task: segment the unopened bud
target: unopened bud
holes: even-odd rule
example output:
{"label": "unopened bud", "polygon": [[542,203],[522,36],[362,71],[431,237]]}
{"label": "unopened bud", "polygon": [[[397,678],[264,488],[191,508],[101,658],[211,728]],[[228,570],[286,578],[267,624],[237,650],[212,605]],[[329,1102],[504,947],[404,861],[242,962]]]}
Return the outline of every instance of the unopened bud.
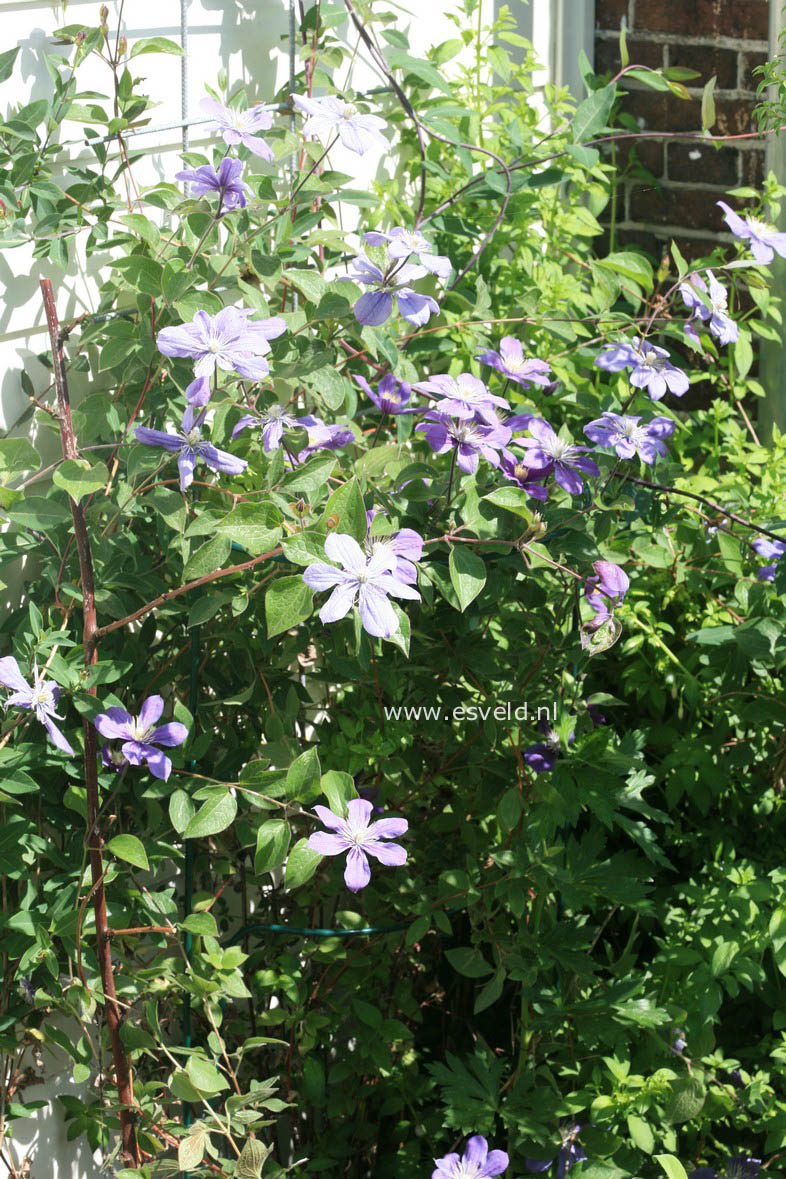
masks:
{"label": "unopened bud", "polygon": [[128,47],[127,39],[125,36],[121,36],[118,43],[118,56],[122,58],[126,56],[127,51]]}
{"label": "unopened bud", "polygon": [[107,23],[109,14],[109,10],[108,5],[104,4],[100,6],[99,17],[101,24]]}
{"label": "unopened bud", "polygon": [[80,45],[84,43],[86,39],[87,35],[86,31],[80,30],[74,37],[74,44]]}

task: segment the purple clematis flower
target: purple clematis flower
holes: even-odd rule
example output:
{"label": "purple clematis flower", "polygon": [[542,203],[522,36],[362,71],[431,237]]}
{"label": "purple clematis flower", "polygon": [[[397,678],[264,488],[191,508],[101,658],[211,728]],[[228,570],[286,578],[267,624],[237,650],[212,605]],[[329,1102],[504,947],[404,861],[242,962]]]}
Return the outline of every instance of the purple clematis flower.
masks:
{"label": "purple clematis flower", "polygon": [[127,764],[135,766],[146,764],[155,777],[164,781],[168,780],[172,767],[171,761],[157,746],[173,747],[183,744],[188,736],[188,729],[181,723],[173,722],[162,725],[157,724],[163,712],[164,704],[162,697],[154,695],[144,701],[137,719],[120,707],[111,707],[96,717],[93,723],[100,734],[107,739],[122,741],[121,752]]}
{"label": "purple clematis flower", "polygon": [[639,425],[641,418],[634,416],[618,415],[606,410],[600,418],[593,421],[584,427],[584,432],[591,441],[601,446],[612,448],[620,459],[631,459],[637,454],[645,464],[653,464],[657,457],[667,455],[667,449],[663,440],[671,436],[677,426],[673,420],[663,417],[656,417],[643,425]]}
{"label": "purple clematis flower", "polygon": [[659,400],[669,391],[680,397],[689,389],[689,379],[683,371],[670,363],[668,351],[635,337],[631,342],[623,342],[607,348],[598,355],[594,364],[606,371],[617,372],[628,366],[633,368],[629,382],[637,388],[647,387],[652,400]]}
{"label": "purple clematis flower", "polygon": [[367,524],[368,530],[365,542],[365,548],[369,558],[381,553],[393,557],[393,573],[398,580],[411,585],[417,584],[417,564],[422,558],[424,540],[414,529],[405,528],[392,535],[384,536],[371,536],[372,521],[378,513],[374,509],[367,511]]}
{"label": "purple clematis flower", "polygon": [[407,383],[399,380],[391,373],[387,373],[380,381],[376,393],[371,387],[366,379],[358,374],[353,377],[365,393],[381,412],[393,415],[408,414],[420,412],[417,407],[406,407],[411,397],[411,386]]}
{"label": "purple clematis flower", "polygon": [[417,230],[410,231],[402,227],[396,227],[389,233],[374,231],[365,233],[364,239],[369,245],[376,246],[386,245],[389,257],[401,261],[416,255],[421,266],[444,281],[449,277],[452,267],[449,257],[434,254],[434,246]]}
{"label": "purple clematis flower", "polygon": [[17,661],[14,657],[8,656],[0,659],[0,684],[11,689],[12,693],[4,702],[4,709],[13,706],[32,711],[37,719],[45,728],[53,744],[60,750],[70,755],[74,755],[74,750],[54,722],[53,718],[61,719],[56,710],[60,693],[59,687],[39,675],[37,665],[34,664],[32,687],[23,677]]}
{"label": "purple clematis flower", "polygon": [[313,98],[291,94],[292,103],[308,116],[303,128],[303,135],[319,137],[336,133],[344,146],[362,156],[377,144],[387,148],[388,142],[380,132],[385,125],[384,119],[374,115],[363,114],[354,103],[332,96]]}
{"label": "purple clematis flower", "polygon": [[229,372],[234,371],[251,380],[260,380],[269,374],[269,365],[265,357],[270,351],[269,340],[277,337],[287,330],[286,321],[280,317],[252,321],[248,318],[256,313],[254,309],[228,307],[213,315],[199,310],[191,323],[164,328],[157,334],[157,349],[168,357],[193,358],[195,377],[209,377],[218,369]]}
{"label": "purple clematis flower", "polygon": [[195,408],[189,403],[182,418],[182,433],[175,434],[144,427],[137,427],[134,434],[139,442],[178,454],[178,465],[180,476],[180,488],[183,493],[192,482],[195,466],[200,459],[213,470],[232,475],[241,474],[248,465],[247,461],[219,449],[202,439],[200,428],[205,418],[204,410],[195,420]]}
{"label": "purple clematis flower", "polygon": [[549,424],[541,419],[533,418],[528,427],[529,436],[519,440],[518,444],[527,448],[526,465],[543,470],[546,474],[553,473],[556,482],[565,490],[574,495],[581,494],[584,489],[584,484],[578,472],[595,477],[600,473],[596,463],[591,459],[584,457],[590,448],[573,445],[560,438]]}
{"label": "purple clematis flower", "polygon": [[354,538],[346,534],[331,533],[325,541],[325,552],[327,557],[340,563],[341,569],[322,563],[309,566],[302,575],[306,584],[315,591],[334,590],[320,611],[319,617],[323,623],[335,622],[345,617],[357,602],[363,627],[370,634],[376,637],[389,637],[399,630],[399,621],[388,599],[388,595],[411,600],[420,600],[420,593],[395,575],[397,557],[393,552],[381,551],[368,558]]}
{"label": "purple clematis flower", "polygon": [[775,560],[774,564],[762,567],[758,570],[757,575],[758,579],[774,582],[776,575],[778,562],[786,552],[786,541],[774,541],[761,537],[752,542],[752,546],[759,555],[768,560]]}
{"label": "purple clematis flower", "polygon": [[271,129],[273,122],[272,114],[264,105],[258,105],[244,110],[229,106],[215,99],[205,98],[200,103],[200,107],[215,120],[212,130],[218,131],[228,146],[244,145],[252,154],[270,161],[274,160],[274,154],[269,144],[256,132]]}
{"label": "purple clematis flower", "polygon": [[326,807],[317,805],[313,809],[329,832],[317,832],[308,837],[308,846],[325,857],[348,853],[344,874],[345,883],[351,891],[358,892],[370,882],[369,854],[386,866],[402,866],[407,860],[407,851],[397,843],[387,842],[405,834],[408,828],[408,820],[401,818],[389,818],[370,822],[373,809],[373,802],[360,798],[348,800],[346,817],[342,817]]}
{"label": "purple clematis flower", "polygon": [[689,1174],[689,1179],[757,1179],[760,1170],[761,1160],[745,1155],[740,1155],[729,1158],[723,1171],[717,1171],[710,1167],[701,1167],[694,1170]]}
{"label": "purple clematis flower", "polygon": [[770,225],[756,218],[749,216],[741,217],[724,202],[718,200],[717,204],[724,210],[724,217],[732,233],[738,238],[750,241],[750,248],[756,262],[762,264],[767,264],[772,261],[775,252],[781,257],[786,259],[786,233],[780,232]]}
{"label": "purple clematis flower", "polygon": [[492,425],[474,420],[453,419],[434,412],[429,412],[422,423],[415,427],[416,432],[422,432],[432,450],[439,455],[455,448],[457,452],[457,465],[464,474],[473,474],[477,471],[481,455],[496,468],[502,464],[499,452],[511,439],[511,430],[506,426]]}
{"label": "purple clematis flower", "polygon": [[501,339],[499,352],[489,350],[475,357],[477,361],[495,368],[506,378],[526,388],[530,388],[534,384],[545,386],[550,383],[551,365],[537,358],[524,359],[522,343],[512,337],[507,336]]}
{"label": "purple clematis flower", "polygon": [[507,410],[511,408],[509,402],[501,397],[491,394],[483,382],[469,373],[464,372],[454,378],[446,374],[441,374],[415,384],[414,389],[419,392],[431,393],[440,398],[433,407],[434,412],[447,416],[464,420],[479,419],[490,425],[499,425],[499,420],[492,407],[496,406]]}
{"label": "purple clematis flower", "polygon": [[725,289],[710,270],[706,271],[707,281],[697,274],[692,275],[680,285],[679,289],[687,308],[693,313],[685,326],[685,333],[695,339],[697,335],[692,322],[695,318],[709,323],[710,332],[724,345],[737,341],[739,334],[738,324],[728,315],[728,297]]}
{"label": "purple clematis flower", "polygon": [[219,195],[219,215],[238,207],[244,208],[246,204],[245,192],[249,187],[241,180],[244,166],[242,161],[226,156],[221,161],[217,172],[210,164],[176,173],[176,178],[189,183],[193,196],[200,196],[216,191]]}
{"label": "purple clematis flower", "polygon": [[595,622],[599,625],[612,613],[615,607],[622,604],[630,585],[629,579],[622,568],[611,562],[601,560],[593,563],[595,575],[588,578],[585,584],[585,597],[596,614]]}
{"label": "purple clematis flower", "polygon": [[[538,727],[545,739],[544,741],[525,748],[523,755],[525,763],[536,773],[551,772],[560,756],[562,748],[560,736],[544,719],[538,723]],[[573,744],[575,737],[575,731],[569,734],[568,745]]]}
{"label": "purple clematis flower", "polygon": [[327,450],[331,451],[343,448],[355,441],[355,435],[351,429],[334,424],[329,425],[316,418],[313,425],[306,425],[308,440],[307,445],[298,453],[297,458],[298,463],[302,463],[314,453],[320,450]]}
{"label": "purple clematis flower", "polygon": [[431,315],[439,312],[439,305],[432,297],[418,293],[408,284],[428,273],[422,265],[406,264],[398,268],[390,267],[385,272],[362,253],[353,260],[354,272],[339,279],[377,288],[360,296],[353,309],[356,320],[363,325],[378,326],[387,321],[393,313],[394,299],[396,299],[399,315],[418,327],[427,323]]}
{"label": "purple clematis flower", "polygon": [[487,1179],[502,1174],[509,1166],[509,1156],[502,1150],[489,1150],[487,1141],[483,1136],[475,1135],[468,1140],[462,1157],[455,1153],[451,1153],[439,1159],[435,1159],[436,1168],[432,1173],[431,1179]]}
{"label": "purple clematis flower", "polygon": [[541,501],[547,501],[548,493],[546,489],[538,480],[545,477],[549,473],[548,470],[534,469],[527,466],[522,458],[513,454],[509,451],[504,451],[500,466],[503,476],[523,489],[532,497]]}
{"label": "purple clematis flower", "polygon": [[285,429],[295,429],[301,427],[312,427],[320,424],[319,419],[311,415],[296,417],[288,413],[284,407],[279,404],[273,404],[254,413],[244,415],[233,428],[232,435],[233,439],[246,429],[252,427],[261,429],[265,454],[278,450],[282,443]]}
{"label": "purple clematis flower", "polygon": [[560,1131],[562,1144],[555,1159],[544,1160],[524,1159],[524,1166],[531,1172],[539,1173],[548,1170],[556,1161],[557,1165],[554,1174],[554,1179],[562,1179],[571,1169],[575,1163],[585,1160],[587,1157],[581,1146],[575,1141],[582,1127],[577,1124],[571,1127],[565,1127]]}

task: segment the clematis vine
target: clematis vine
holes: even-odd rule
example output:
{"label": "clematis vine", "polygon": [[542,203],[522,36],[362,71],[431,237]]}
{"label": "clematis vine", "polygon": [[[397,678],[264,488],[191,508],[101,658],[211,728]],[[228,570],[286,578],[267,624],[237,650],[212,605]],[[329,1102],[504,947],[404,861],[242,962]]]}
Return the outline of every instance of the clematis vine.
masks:
{"label": "clematis vine", "polygon": [[476,360],[492,367],[502,374],[507,380],[512,381],[526,388],[536,385],[547,386],[550,382],[551,366],[538,358],[524,358],[522,343],[513,337],[506,336],[502,338],[498,352],[490,350],[476,356]]}
{"label": "clematis vine", "polygon": [[193,359],[195,377],[210,377],[218,370],[233,372],[252,380],[260,380],[269,374],[269,365],[265,357],[270,351],[270,340],[276,338],[288,329],[286,321],[279,316],[257,321],[249,318],[257,313],[254,309],[228,307],[213,315],[199,310],[191,323],[162,329],[157,335],[157,347],[161,353],[170,357]]}
{"label": "clematis vine", "polygon": [[368,857],[372,857],[387,866],[402,866],[407,860],[406,848],[391,841],[405,834],[408,829],[408,821],[402,818],[392,818],[370,821],[374,808],[371,801],[360,798],[348,800],[346,816],[342,816],[323,806],[317,805],[313,809],[328,831],[314,833],[308,839],[308,846],[325,857],[347,853],[344,880],[351,892],[358,892],[369,884],[371,875]]}
{"label": "clematis vine", "polygon": [[242,161],[227,156],[221,160],[218,170],[209,165],[204,165],[194,169],[189,169],[176,173],[176,178],[190,184],[191,194],[198,197],[216,191],[219,196],[217,216],[223,216],[226,212],[239,207],[243,209],[246,205],[246,193],[248,186],[242,181],[243,165]]}
{"label": "clematis vine", "polygon": [[737,341],[739,334],[738,324],[728,315],[728,296],[725,289],[709,269],[706,273],[706,281],[698,274],[692,275],[680,285],[679,289],[686,307],[693,313],[685,325],[685,333],[692,339],[698,339],[693,323],[694,318],[709,323],[710,332],[718,339],[721,346]]}
{"label": "clematis vine", "polygon": [[297,454],[297,462],[302,463],[313,454],[321,450],[331,451],[341,449],[355,441],[355,435],[351,429],[335,424],[326,424],[317,418],[312,425],[306,425],[308,440],[307,445]]}
{"label": "clematis vine", "polygon": [[549,469],[534,469],[526,465],[524,459],[513,454],[509,451],[504,451],[500,466],[501,472],[507,480],[515,484],[524,490],[532,497],[545,502],[548,498],[548,492],[539,480],[546,477]]}
{"label": "clematis vine", "polygon": [[318,615],[323,623],[335,622],[345,617],[356,603],[359,607],[361,623],[366,632],[376,637],[390,637],[400,629],[400,623],[389,601],[389,596],[412,600],[420,600],[420,593],[396,575],[397,555],[389,551],[378,551],[368,558],[354,538],[347,534],[331,533],[325,541],[325,553],[330,560],[338,562],[341,568],[323,563],[316,563],[306,568],[302,576],[306,584],[316,591],[334,590]]}
{"label": "clematis vine", "polygon": [[770,264],[776,252],[781,258],[786,258],[786,233],[778,231],[774,227],[759,219],[748,215],[741,217],[725,201],[717,201],[718,206],[724,210],[724,218],[732,233],[739,239],[748,241],[755,261],[760,264]]}
{"label": "clematis vine", "polygon": [[193,481],[193,474],[198,461],[202,461],[214,471],[231,475],[241,474],[247,467],[247,461],[222,450],[202,439],[201,426],[205,417],[204,411],[196,418],[195,407],[189,403],[183,416],[181,433],[175,434],[140,426],[135,429],[136,439],[141,443],[166,450],[177,455],[181,492],[185,492]]}
{"label": "clematis vine", "polygon": [[73,749],[54,721],[62,719],[56,711],[60,693],[59,687],[39,674],[37,664],[34,664],[32,686],[24,679],[16,659],[10,655],[0,659],[0,684],[11,690],[12,694],[4,702],[4,708],[15,706],[32,712],[38,722],[42,724],[55,747],[67,754],[74,755]]}
{"label": "clematis vine", "polygon": [[597,627],[612,614],[615,607],[622,604],[630,585],[629,579],[622,568],[611,562],[601,560],[593,563],[594,575],[588,578],[585,584],[585,597],[596,615],[594,623]]}
{"label": "clematis vine", "polygon": [[313,98],[292,93],[291,100],[298,109],[308,116],[302,130],[305,137],[313,136],[317,138],[337,134],[343,145],[361,156],[375,146],[388,147],[388,142],[382,134],[386,122],[378,116],[362,113],[355,104],[333,96]]}
{"label": "clematis vine", "polygon": [[435,1159],[435,1168],[430,1179],[490,1179],[503,1173],[509,1165],[509,1157],[506,1152],[497,1149],[489,1151],[487,1139],[480,1135],[474,1135],[467,1141],[464,1152],[461,1157],[456,1153],[451,1153],[439,1159]]}
{"label": "clematis vine", "polygon": [[282,444],[285,430],[314,427],[322,423],[312,415],[296,416],[290,415],[282,405],[275,403],[253,413],[242,416],[233,429],[232,434],[233,439],[248,428],[261,429],[264,451],[268,453],[279,449]]}
{"label": "clematis vine", "polygon": [[226,145],[232,147],[243,145],[253,154],[271,162],[274,158],[274,152],[270,146],[257,132],[270,129],[273,124],[272,114],[265,106],[260,104],[250,108],[244,109],[227,105],[215,99],[205,98],[200,102],[200,106],[214,121],[212,129],[220,133]]}
{"label": "clematis vine", "polygon": [[403,227],[396,227],[388,233],[376,231],[367,232],[363,238],[371,246],[387,246],[388,257],[399,261],[403,261],[415,256],[424,268],[444,281],[450,276],[452,264],[449,258],[435,254],[433,245],[417,230],[408,230]]}
{"label": "clematis vine", "polygon": [[618,372],[627,367],[631,367],[630,383],[637,388],[647,388],[651,400],[660,400],[668,391],[680,397],[688,390],[690,383],[687,374],[672,364],[667,350],[635,337],[630,343],[624,342],[608,347],[597,356],[595,365],[606,371]]}
{"label": "clematis vine", "polygon": [[628,460],[638,456],[645,464],[653,465],[657,458],[668,454],[664,440],[673,434],[677,424],[672,420],[664,417],[657,417],[642,425],[640,417],[621,415],[606,411],[600,417],[584,427],[584,432],[590,440],[600,446],[613,449],[618,458]]}
{"label": "clematis vine", "polygon": [[[157,746],[174,747],[183,744],[188,736],[188,730],[182,723],[174,722],[157,725],[165,707],[162,697],[155,694],[143,702],[138,718],[119,707],[111,707],[96,717],[93,723],[98,732],[107,740],[122,742],[119,751],[125,763],[134,766],[147,765],[152,775],[163,781],[168,780],[172,767],[171,761]],[[115,751],[108,754],[109,760],[117,766]]]}
{"label": "clematis vine", "polygon": [[417,432],[422,432],[433,453],[440,454],[454,449],[458,468],[465,474],[473,474],[477,471],[481,456],[497,468],[501,465],[500,451],[511,440],[511,431],[508,426],[490,425],[483,421],[451,418],[432,411],[425,415],[425,420],[415,428]]}
{"label": "clematis vine", "polygon": [[384,414],[396,415],[418,413],[418,407],[407,407],[411,397],[412,387],[407,383],[399,380],[391,373],[387,373],[381,379],[375,392],[363,376],[355,375],[354,378],[364,392],[378,409]]}
{"label": "clematis vine", "polygon": [[405,528],[391,535],[372,535],[372,523],[378,512],[374,509],[367,511],[367,532],[365,547],[368,556],[372,557],[381,553],[391,555],[394,575],[401,581],[413,585],[417,584],[417,564],[422,558],[424,542],[422,536],[413,529]]}
{"label": "clematis vine", "polygon": [[786,541],[773,541],[767,538],[761,537],[752,542],[752,546],[757,553],[766,560],[774,561],[775,563],[758,568],[757,577],[761,580],[774,582],[779,561],[786,553]]}
{"label": "clematis vine", "polygon": [[441,374],[417,383],[413,386],[416,391],[432,394],[438,398],[433,407],[433,411],[444,416],[467,420],[475,418],[491,425],[499,424],[499,420],[493,410],[494,406],[510,410],[510,403],[502,397],[491,394],[483,382],[469,373],[464,372],[454,378],[446,374]]}
{"label": "clematis vine", "polygon": [[433,297],[418,293],[408,284],[424,276],[427,272],[423,266],[415,264],[391,265],[384,270],[361,252],[353,261],[354,271],[338,281],[350,281],[375,288],[360,296],[352,309],[358,323],[368,326],[378,326],[387,321],[393,313],[395,299],[399,314],[405,319],[418,327],[427,323],[431,315],[439,312],[439,305]]}
{"label": "clematis vine", "polygon": [[560,437],[546,421],[533,417],[527,428],[528,435],[516,441],[527,449],[525,464],[544,471],[544,475],[552,474],[559,486],[573,495],[581,494],[585,488],[581,475],[598,476],[600,472],[596,462],[585,456],[589,448],[575,445]]}

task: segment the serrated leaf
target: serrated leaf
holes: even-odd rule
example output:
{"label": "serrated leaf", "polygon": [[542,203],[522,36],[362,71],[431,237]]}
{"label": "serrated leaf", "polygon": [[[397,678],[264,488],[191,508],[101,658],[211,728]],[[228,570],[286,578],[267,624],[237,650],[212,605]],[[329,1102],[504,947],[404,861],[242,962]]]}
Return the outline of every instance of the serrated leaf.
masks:
{"label": "serrated leaf", "polygon": [[123,860],[142,870],[149,870],[149,861],[144,846],[138,837],[128,834],[122,834],[112,838],[107,845],[108,850],[118,858]]}

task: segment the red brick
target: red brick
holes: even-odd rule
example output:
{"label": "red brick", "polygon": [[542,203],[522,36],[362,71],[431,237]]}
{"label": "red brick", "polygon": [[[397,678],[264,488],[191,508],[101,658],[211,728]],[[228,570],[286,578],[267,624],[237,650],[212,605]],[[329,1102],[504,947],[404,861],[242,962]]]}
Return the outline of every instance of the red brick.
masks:
{"label": "red brick", "polygon": [[764,183],[766,171],[765,162],[765,154],[763,150],[751,149],[740,153],[742,165],[741,170],[741,184],[761,189]]}
{"label": "red brick", "polygon": [[631,188],[629,202],[629,220],[647,224],[661,224],[696,229],[719,231],[726,228],[721,211],[716,205],[719,195],[717,190],[694,187],[674,189],[667,187],[657,189],[653,186],[636,186]]}
{"label": "red brick", "polygon": [[754,75],[753,70],[757,67],[764,64],[768,59],[768,53],[745,52],[742,56],[740,85],[742,89],[755,93],[762,79],[759,75]]}
{"label": "red brick", "polygon": [[[645,128],[662,131],[700,131],[702,127],[701,116],[701,101],[698,97],[688,100],[680,99],[673,95],[652,91],[632,91],[625,100],[623,109],[638,120],[643,119]],[[720,99],[715,100],[716,122],[711,132],[716,135],[745,133],[756,130],[752,114],[755,103],[752,99]]]}
{"label": "red brick", "polygon": [[739,150],[735,148],[716,148],[695,143],[685,143],[671,142],[668,146],[668,174],[670,180],[696,182],[721,185],[727,188],[736,186],[739,182]]}
{"label": "red brick", "polygon": [[[630,38],[627,42],[631,65],[636,64],[644,65],[654,69],[662,67],[664,63],[663,44],[656,42]],[[619,43],[617,38],[605,38],[596,40],[595,49],[595,69],[597,73],[610,72],[615,75],[621,67],[619,55]]]}
{"label": "red brick", "polygon": [[600,28],[619,29],[621,18],[628,16],[628,0],[597,0],[596,7],[596,26]]}
{"label": "red brick", "polygon": [[633,27],[637,32],[644,30],[678,35],[701,36],[725,36],[735,38],[767,41],[769,31],[769,0],[636,0]]}
{"label": "red brick", "polygon": [[713,76],[717,76],[717,89],[736,89],[737,85],[738,54],[736,50],[720,49],[710,46],[690,46],[675,44],[669,46],[669,65],[685,67],[697,71],[701,78],[686,81],[687,86],[702,86]]}

